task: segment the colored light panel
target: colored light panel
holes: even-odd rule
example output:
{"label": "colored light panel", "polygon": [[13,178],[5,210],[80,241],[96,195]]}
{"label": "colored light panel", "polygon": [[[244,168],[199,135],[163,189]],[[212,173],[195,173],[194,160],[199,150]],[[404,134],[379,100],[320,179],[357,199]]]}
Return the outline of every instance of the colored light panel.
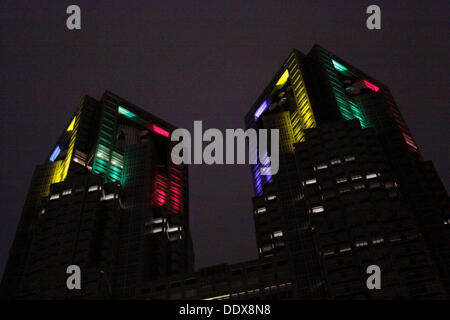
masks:
{"label": "colored light panel", "polygon": [[335,69],[341,72],[347,71],[348,69],[344,66],[338,62],[334,60],[332,60],[333,66],[334,64]]}
{"label": "colored light panel", "polygon": [[69,132],[73,130],[74,128],[76,118],[75,116],[69,125],[66,131]]}
{"label": "colored light panel", "polygon": [[280,78],[276,84],[276,87],[281,87],[286,83],[289,78],[289,74],[288,70],[285,70],[285,71]]}
{"label": "colored light panel", "polygon": [[256,121],[259,118],[265,110],[269,107],[269,105],[266,99],[260,106],[257,110],[254,115]]}
{"label": "colored light panel", "polygon": [[118,113],[121,114],[130,119],[133,119],[137,117],[134,113],[120,106],[118,108]]}
{"label": "colored light panel", "polygon": [[56,146],[56,147],[51,155],[49,159],[50,162],[54,162],[58,156],[60,154],[61,150],[59,146]]}
{"label": "colored light panel", "polygon": [[373,84],[366,80],[363,80],[364,83],[366,87],[376,92],[380,91],[379,90],[379,87]]}
{"label": "colored light panel", "polygon": [[171,134],[167,131],[153,124],[151,129],[152,131],[165,137],[169,137],[170,135]]}

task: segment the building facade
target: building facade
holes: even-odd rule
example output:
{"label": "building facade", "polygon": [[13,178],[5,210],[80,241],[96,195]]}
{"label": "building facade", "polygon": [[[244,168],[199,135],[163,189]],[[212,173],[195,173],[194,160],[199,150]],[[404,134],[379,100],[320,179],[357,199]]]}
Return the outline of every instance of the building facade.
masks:
{"label": "building facade", "polygon": [[[139,292],[142,282],[193,270],[193,255],[192,242],[189,230],[188,179],[186,166],[173,164],[170,160],[171,143],[170,134],[174,127],[108,91],[99,101],[87,96],[83,100],[44,163],[36,167],[1,285],[2,296],[23,299],[44,298],[53,299],[76,298],[90,299],[101,298],[134,298]],[[66,268],[70,265],[78,265],[82,271],[84,285],[81,290],[66,290]]]}

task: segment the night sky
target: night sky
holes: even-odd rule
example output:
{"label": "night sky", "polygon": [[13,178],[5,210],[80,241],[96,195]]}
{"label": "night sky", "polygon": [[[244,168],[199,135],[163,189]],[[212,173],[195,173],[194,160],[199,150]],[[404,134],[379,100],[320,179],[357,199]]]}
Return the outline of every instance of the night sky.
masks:
{"label": "night sky", "polygon": [[[0,219],[0,273],[4,268],[34,167],[44,162],[51,148],[85,94],[100,98],[105,90],[109,90],[177,126],[192,129],[194,120],[203,120],[204,129],[214,127],[219,129],[244,127],[244,116],[294,46],[305,54],[316,42],[389,86],[425,158],[433,161],[445,185],[449,190],[449,62],[449,1],[163,1],[0,1],[0,107],[1,178]],[[194,244],[197,268],[224,262],[232,263],[257,258],[251,206],[252,187],[250,169],[247,165],[190,166],[190,222]],[[66,7],[71,4],[80,5],[82,13],[82,30],[70,32],[66,27]],[[382,8],[382,30],[372,31],[366,28],[366,7],[374,3]]]}

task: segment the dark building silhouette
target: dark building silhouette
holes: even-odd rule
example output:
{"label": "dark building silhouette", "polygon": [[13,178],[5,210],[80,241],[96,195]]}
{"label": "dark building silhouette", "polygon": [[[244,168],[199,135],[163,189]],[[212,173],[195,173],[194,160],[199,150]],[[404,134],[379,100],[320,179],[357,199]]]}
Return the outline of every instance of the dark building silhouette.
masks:
{"label": "dark building silhouette", "polygon": [[[280,137],[280,165],[277,174],[262,175],[262,169],[272,170],[265,158],[250,167],[254,184],[253,210],[259,259],[230,265],[217,265],[194,271],[192,245],[189,231],[187,169],[170,162],[170,134],[175,128],[107,91],[100,101],[86,96],[44,164],[36,167],[1,287],[2,295],[11,298],[69,298],[210,299],[447,299],[450,288],[450,229],[449,198],[431,162],[424,160],[387,87],[316,44],[307,55],[293,50],[245,117],[246,128],[278,129]],[[75,263],[83,269],[83,290],[67,291],[65,267]],[[381,290],[368,290],[366,268],[376,264],[381,270]],[[249,148],[252,153],[260,150]]]}
{"label": "dark building silhouette", "polygon": [[[36,167],[1,285],[1,294],[6,297],[27,299],[38,298],[58,299],[65,298],[132,298],[138,293],[142,282],[193,270],[193,251],[189,227],[187,167],[174,165],[170,160],[171,143],[169,135],[175,127],[107,91],[99,102],[86,95],[68,125],[54,146],[45,163]],[[79,265],[82,271],[82,290],[66,290],[66,268],[70,265]]]}

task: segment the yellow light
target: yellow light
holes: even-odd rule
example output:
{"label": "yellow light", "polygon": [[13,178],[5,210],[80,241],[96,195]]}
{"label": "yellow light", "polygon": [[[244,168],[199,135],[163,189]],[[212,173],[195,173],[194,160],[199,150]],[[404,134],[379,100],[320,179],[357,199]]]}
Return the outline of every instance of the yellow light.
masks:
{"label": "yellow light", "polygon": [[73,130],[76,118],[77,117],[74,117],[67,129],[66,131],[69,132]]}
{"label": "yellow light", "polygon": [[[293,79],[291,79],[297,108],[291,113],[291,121],[292,125],[294,142],[303,142],[305,139],[303,130],[315,127],[316,125],[315,118],[313,112],[305,86],[300,68],[293,53],[288,59],[288,68]],[[278,82],[280,82],[284,75],[283,75]],[[289,74],[287,71],[285,73]]]}
{"label": "yellow light", "polygon": [[286,83],[289,78],[289,74],[288,70],[285,70],[285,71],[280,78],[276,84],[276,87],[281,87]]}

